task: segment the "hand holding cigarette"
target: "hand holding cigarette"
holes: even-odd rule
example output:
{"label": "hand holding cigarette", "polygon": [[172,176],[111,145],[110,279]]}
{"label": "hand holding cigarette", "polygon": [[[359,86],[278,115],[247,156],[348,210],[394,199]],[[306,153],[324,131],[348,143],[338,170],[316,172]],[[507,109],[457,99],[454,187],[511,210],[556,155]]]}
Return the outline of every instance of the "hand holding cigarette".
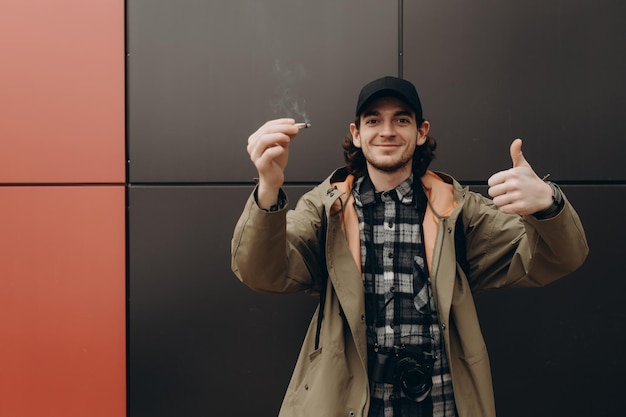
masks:
{"label": "hand holding cigarette", "polygon": [[290,142],[297,134],[294,130],[294,126],[299,130],[311,127],[311,123],[305,122],[294,123],[293,119],[288,118],[268,121],[248,138],[247,151],[258,172],[258,179],[257,202],[260,208],[268,208],[276,203],[279,190],[284,182],[284,172],[287,165]]}

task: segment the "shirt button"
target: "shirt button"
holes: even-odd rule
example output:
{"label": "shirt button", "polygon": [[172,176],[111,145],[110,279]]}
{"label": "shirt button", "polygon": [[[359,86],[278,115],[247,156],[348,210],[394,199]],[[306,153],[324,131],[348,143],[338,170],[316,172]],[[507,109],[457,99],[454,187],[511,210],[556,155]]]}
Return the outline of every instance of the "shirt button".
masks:
{"label": "shirt button", "polygon": [[442,323],[441,325],[441,329],[444,330],[446,329],[446,327],[445,323]]}
{"label": "shirt button", "polygon": [[393,286],[390,287],[390,292],[393,292],[391,293],[395,292],[395,287]]}
{"label": "shirt button", "polygon": [[393,258],[393,252],[389,252],[388,254],[388,258]]}
{"label": "shirt button", "polygon": [[349,413],[349,415],[350,417],[354,417],[355,416],[355,412],[351,410]]}

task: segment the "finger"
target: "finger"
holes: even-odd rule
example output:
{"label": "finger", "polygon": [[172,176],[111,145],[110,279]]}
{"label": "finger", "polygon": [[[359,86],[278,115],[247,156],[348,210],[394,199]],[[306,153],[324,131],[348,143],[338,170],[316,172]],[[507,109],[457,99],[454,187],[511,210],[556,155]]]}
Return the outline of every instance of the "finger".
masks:
{"label": "finger", "polygon": [[494,205],[501,209],[507,205],[511,203],[510,199],[508,195],[506,193],[493,197],[492,202],[493,200]]}
{"label": "finger", "polygon": [[299,130],[295,126],[295,120],[290,118],[284,118],[280,119],[270,120],[256,130],[253,134],[249,136],[248,141],[249,144],[257,140],[262,136],[268,133],[282,133],[287,134],[291,136],[295,136]]}
{"label": "finger", "polygon": [[266,123],[260,130],[268,132],[273,132],[296,133],[300,130],[295,127],[295,120],[292,118],[280,118],[282,119],[277,119],[266,122]]}
{"label": "finger", "polygon": [[258,157],[255,162],[261,165],[270,163],[270,161],[276,160],[287,152],[287,148],[285,147],[276,145],[268,148],[262,153]]}
{"label": "finger", "polygon": [[494,186],[489,187],[488,191],[488,195],[493,198],[504,195],[508,192],[507,191],[506,184],[502,183],[499,184]]}
{"label": "finger", "polygon": [[488,180],[488,185],[491,187],[505,182],[506,178],[506,172],[504,171],[500,171],[500,172],[493,174]]}
{"label": "finger", "polygon": [[513,141],[510,147],[510,154],[514,168],[519,166],[528,165],[527,161],[525,159],[522,152],[522,140],[518,138]]}
{"label": "finger", "polygon": [[520,204],[524,204],[520,199],[519,192],[505,192],[507,193],[502,193],[492,199],[493,203],[503,212],[508,213],[513,213],[519,211]]}
{"label": "finger", "polygon": [[295,120],[290,118],[285,118],[268,121],[251,135],[248,137],[248,153],[252,155],[254,149],[262,151],[265,149],[276,144],[283,145],[287,144],[292,138],[296,136],[299,130],[295,125]]}
{"label": "finger", "polygon": [[276,147],[287,147],[291,141],[291,137],[283,133],[277,132],[279,133],[265,133],[255,138],[250,139],[247,149],[250,156],[253,161],[259,158],[269,149]]}
{"label": "finger", "polygon": [[270,120],[265,123],[262,127],[267,127],[275,125],[294,125],[296,121],[292,118],[280,118],[278,119]]}
{"label": "finger", "polygon": [[517,210],[513,204],[504,204],[506,205],[502,205],[498,206],[498,208],[502,213],[511,214],[516,214],[517,212]]}

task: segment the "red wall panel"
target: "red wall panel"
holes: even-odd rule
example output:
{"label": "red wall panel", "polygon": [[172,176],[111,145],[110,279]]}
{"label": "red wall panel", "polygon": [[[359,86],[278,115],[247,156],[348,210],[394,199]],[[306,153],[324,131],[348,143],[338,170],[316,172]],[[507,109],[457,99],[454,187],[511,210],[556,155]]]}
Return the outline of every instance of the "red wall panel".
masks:
{"label": "red wall panel", "polygon": [[124,186],[66,187],[17,187],[0,187],[0,416],[21,417],[77,417],[91,416],[124,417],[126,408],[125,369],[125,193]]}
{"label": "red wall panel", "polygon": [[0,183],[121,182],[125,181],[124,105],[124,0],[59,0],[54,2],[37,0],[3,0],[0,9],[0,52],[2,57],[0,67]]}
{"label": "red wall panel", "polygon": [[126,415],[126,347],[125,148],[124,0],[61,0],[53,2],[38,0],[2,0],[0,7],[0,204],[0,417],[69,417],[88,416],[121,417]]}

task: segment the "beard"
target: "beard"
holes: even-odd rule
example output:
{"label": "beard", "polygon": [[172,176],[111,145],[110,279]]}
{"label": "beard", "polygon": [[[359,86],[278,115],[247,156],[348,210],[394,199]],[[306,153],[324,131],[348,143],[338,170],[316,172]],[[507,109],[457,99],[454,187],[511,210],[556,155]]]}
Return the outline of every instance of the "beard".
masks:
{"label": "beard", "polygon": [[377,160],[376,159],[364,154],[366,160],[369,166],[382,172],[391,173],[396,172],[406,167],[407,165],[412,164],[413,154],[408,154],[402,155],[399,159],[387,161]]}

